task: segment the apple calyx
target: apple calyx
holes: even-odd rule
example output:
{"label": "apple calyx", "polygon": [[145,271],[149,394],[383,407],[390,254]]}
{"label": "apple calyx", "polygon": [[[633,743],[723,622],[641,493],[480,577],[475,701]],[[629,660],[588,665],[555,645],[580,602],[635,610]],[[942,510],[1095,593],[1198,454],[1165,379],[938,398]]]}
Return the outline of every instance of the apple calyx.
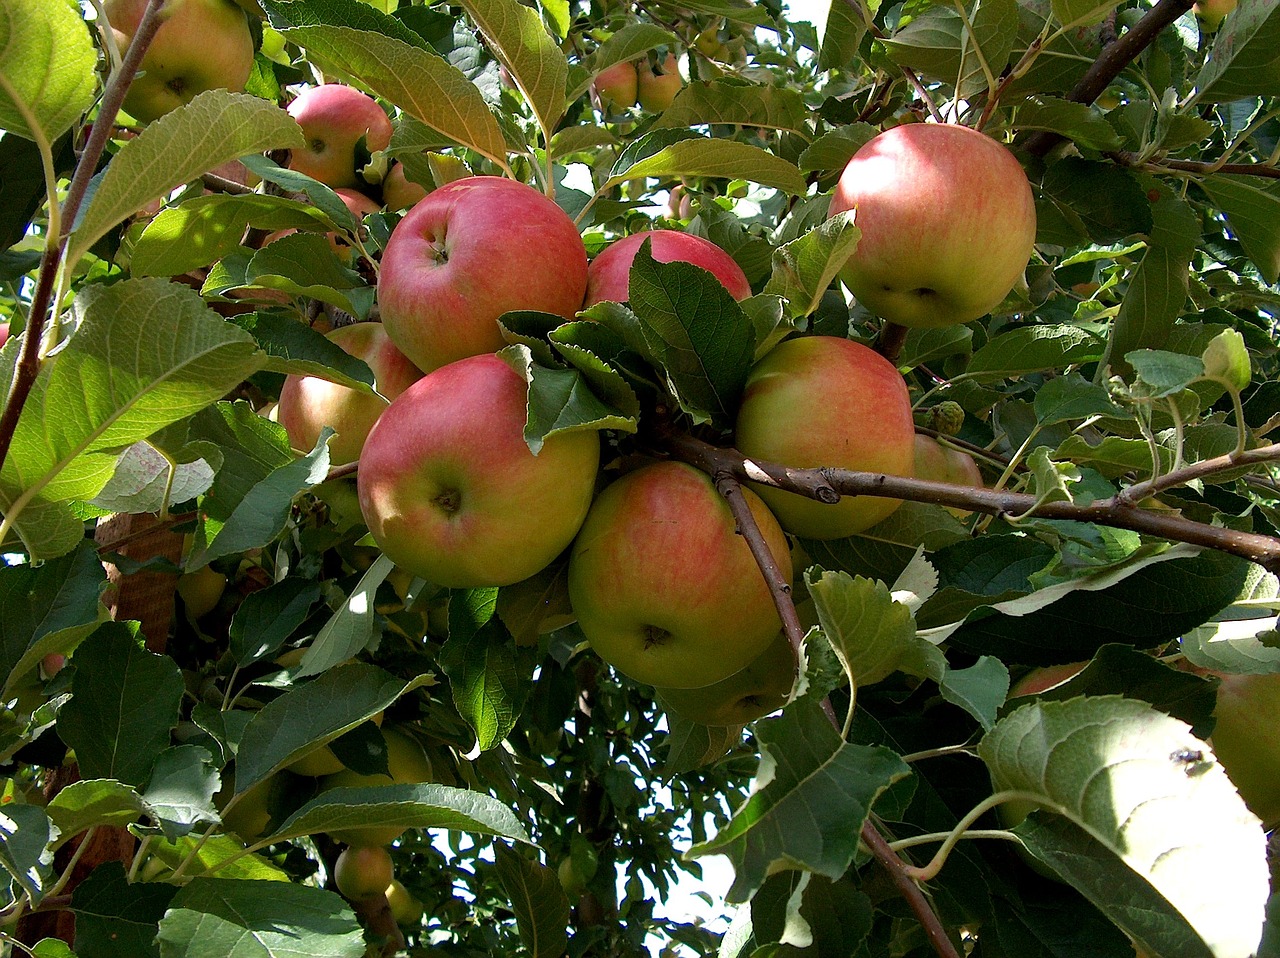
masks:
{"label": "apple calyx", "polygon": [[461,491],[457,489],[447,489],[436,496],[431,500],[446,516],[453,516],[461,510],[462,496]]}

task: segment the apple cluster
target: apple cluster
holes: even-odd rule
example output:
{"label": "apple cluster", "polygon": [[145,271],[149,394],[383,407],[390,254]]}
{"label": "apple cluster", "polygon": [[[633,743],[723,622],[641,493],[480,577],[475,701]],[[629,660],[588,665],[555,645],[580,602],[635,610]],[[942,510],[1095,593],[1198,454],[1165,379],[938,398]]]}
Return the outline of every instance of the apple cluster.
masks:
{"label": "apple cluster", "polygon": [[596,75],[592,87],[601,106],[606,113],[625,111],[637,104],[647,112],[659,113],[668,108],[684,84],[679,72],[678,61],[674,53],[669,53],[656,66],[648,59],[621,62],[606,68]]}

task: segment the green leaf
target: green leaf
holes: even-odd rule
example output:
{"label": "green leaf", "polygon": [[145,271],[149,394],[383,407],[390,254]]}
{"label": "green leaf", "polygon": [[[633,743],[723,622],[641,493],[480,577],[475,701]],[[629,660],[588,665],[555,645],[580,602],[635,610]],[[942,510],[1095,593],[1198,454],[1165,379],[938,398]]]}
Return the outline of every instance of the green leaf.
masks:
{"label": "green leaf", "polygon": [[618,63],[630,61],[660,46],[674,47],[678,40],[671,32],[654,24],[646,23],[629,23],[612,34],[594,51],[571,69],[569,83],[568,99],[571,103],[586,92],[593,78],[604,70]]}
{"label": "green leaf", "polygon": [[1194,81],[1200,99],[1207,102],[1225,102],[1241,98],[1280,95],[1280,4],[1273,0],[1257,0],[1240,8],[1228,18],[1213,42],[1212,54]]}
{"label": "green leaf", "polygon": [[319,674],[353,657],[373,645],[377,635],[374,597],[378,588],[395,567],[393,562],[384,555],[379,554],[339,609],[329,618],[303,656],[296,674],[297,679]]}
{"label": "green leaf", "polygon": [[709,727],[698,724],[669,713],[667,719],[669,729],[666,738],[666,746],[659,772],[665,778],[702,768],[720,759],[735,745],[741,741],[743,730],[739,727]]}
{"label": "green leaf", "polygon": [[48,888],[55,880],[53,868],[53,851],[51,846],[59,834],[43,808],[37,805],[10,803],[0,809],[0,866],[30,898],[33,904],[39,904]]}
{"label": "green leaf", "polygon": [[1088,149],[1101,151],[1118,150],[1122,145],[1120,138],[1098,107],[1049,96],[1036,96],[1029,98],[1018,106],[1017,121],[1019,129],[1038,129],[1057,133]]}
{"label": "green leaf", "polygon": [[366,951],[361,929],[347,903],[337,894],[301,884],[203,877],[194,879],[177,892],[160,922],[156,940],[163,958],[197,958],[208,955],[236,955],[242,958],[276,958],[287,955],[323,955],[327,958],[362,958]]}
{"label": "green leaf", "polygon": [[1158,350],[1145,349],[1127,353],[1124,358],[1134,370],[1137,378],[1134,387],[1135,392],[1145,397],[1154,399],[1176,395],[1205,374],[1204,362],[1198,357]]}
{"label": "green leaf", "polygon": [[1031,471],[1033,480],[1031,492],[1036,498],[1037,505],[1060,501],[1069,502],[1073,499],[1070,490],[1070,484],[1081,481],[1082,476],[1079,469],[1070,463],[1060,463],[1052,461],[1045,447],[1037,447],[1027,458],[1027,466]]}
{"label": "green leaf", "polygon": [[1007,66],[1017,33],[1018,23],[1018,7],[1012,0],[980,0],[970,14],[971,32],[956,10],[948,6],[931,7],[918,15],[884,42],[891,60],[949,83],[958,83],[959,94],[967,98],[989,89],[991,81],[983,67],[984,61],[993,79],[998,78]]}
{"label": "green leaf", "polygon": [[440,828],[498,837],[530,844],[528,833],[508,804],[477,791],[438,784],[399,784],[367,787],[338,787],[324,792],[294,813],[268,841],[274,842],[310,834],[364,827]]}
{"label": "green leaf", "polygon": [[799,158],[799,169],[803,172],[842,170],[857,151],[880,132],[869,124],[860,122],[839,127],[821,136],[804,149]]}
{"label": "green leaf", "polygon": [[1103,343],[1086,331],[1075,326],[1046,324],[1025,327],[998,334],[990,340],[974,354],[966,372],[970,375],[983,380],[997,380],[1039,371],[1049,370],[1098,359],[1103,352]]}
{"label": "green leaf", "polygon": [[1276,624],[1275,615],[1264,618],[1227,621],[1207,624],[1190,629],[1180,640],[1180,649],[1192,664],[1199,667],[1234,674],[1280,674],[1280,647],[1262,644],[1261,637],[1270,635]]}
{"label": "green leaf", "polygon": [[166,837],[171,841],[191,833],[196,825],[204,823],[217,824],[220,820],[212,799],[219,786],[219,772],[211,763],[211,755],[207,749],[193,745],[178,745],[166,750],[158,757],[143,796],[152,814],[158,821]]}
{"label": "green leaf", "polygon": [[1258,268],[1266,283],[1275,284],[1280,278],[1280,190],[1262,188],[1263,181],[1255,182],[1248,176],[1220,174],[1203,178],[1201,185],[1213,203],[1225,213],[1231,230],[1239,240],[1245,252]]}
{"label": "green leaf", "polygon": [[109,779],[93,779],[73,782],[61,789],[50,801],[46,809],[50,819],[60,830],[59,845],[90,827],[100,825],[123,827],[138,820],[146,812],[146,805],[137,791],[121,782]]}
{"label": "green leaf", "polygon": [[1069,156],[1049,166],[1041,183],[1044,196],[1064,208],[1080,233],[1080,246],[1089,241],[1098,244],[1116,243],[1138,234],[1148,234],[1153,226],[1152,210],[1144,189],[1134,174],[1108,163]]}
{"label": "green leaf", "polygon": [[239,666],[244,667],[274,655],[297,628],[301,626],[309,616],[311,608],[321,596],[321,585],[313,580],[290,577],[246,596],[234,614],[229,629],[229,645],[231,654]]}
{"label": "green leaf", "polygon": [[773,272],[763,293],[781,296],[787,303],[788,311],[793,318],[810,316],[839,271],[856,249],[861,233],[854,223],[855,210],[838,214],[795,240],[776,249],[773,254]]}
{"label": "green leaf", "polygon": [[678,131],[683,138],[625,166],[622,162],[629,157],[625,152],[601,189],[608,190],[629,180],[651,177],[699,176],[740,178],[801,196],[807,191],[807,184],[797,168],[787,161],[763,150],[734,140],[706,138],[686,131]]}
{"label": "green leaf", "polygon": [[897,671],[941,681],[946,671],[946,661],[939,648],[917,637],[913,615],[907,606],[894,600],[884,582],[811,568],[805,575],[805,583],[812,598],[823,633],[839,657],[852,682],[857,686],[875,684]]}
{"label": "green leaf", "polygon": [[960,670],[949,669],[940,683],[940,690],[944,699],[962,708],[977,719],[984,730],[988,731],[994,726],[999,708],[1007,696],[1010,684],[1008,668],[998,659],[990,656],[981,656],[975,664]]}
{"label": "green leaf", "polygon": [[[1108,436],[1093,445],[1081,436],[1073,434],[1063,441],[1052,454],[1052,458],[1058,461],[1069,460],[1096,470],[1108,478],[1115,478],[1136,470],[1151,470],[1152,458],[1150,447],[1145,440]],[[1166,470],[1172,466],[1172,450],[1159,446],[1161,469]]]}
{"label": "green leaf", "polygon": [[[192,449],[189,454],[192,461],[175,461],[149,442],[141,441],[127,447],[117,461],[114,475],[91,501],[96,508],[112,512],[141,513],[145,512],[158,513],[177,504],[193,500],[208,490],[214,478],[214,467]],[[211,452],[211,458],[218,458]]]}
{"label": "green leaf", "polygon": [[82,956],[128,955],[132,958],[159,958],[160,953],[154,942],[158,923],[178,889],[168,883],[128,882],[122,861],[111,861],[101,865],[76,886],[72,894],[71,909],[76,917],[76,946]]}
{"label": "green leaf", "polygon": [[113,158],[71,239],[66,260],[75,263],[110,229],[127,219],[145,204],[221,164],[249,154],[304,146],[300,127],[283,109],[261,98],[214,89],[204,92],[149,124],[137,137],[127,142]]}
{"label": "green leaf", "polygon": [[[538,454],[546,438],[557,433],[587,430],[615,429],[635,433],[639,412],[638,399],[622,377],[601,360],[585,350],[561,344],[557,349],[575,360],[575,368],[554,368],[536,363],[529,346],[513,345],[502,350],[499,355],[521,375],[528,385],[528,409],[524,437],[532,453]],[[597,395],[595,388],[597,382],[607,390],[604,400]],[[617,399],[624,408],[619,408],[609,401]],[[583,367],[592,371],[592,377],[583,373]]]}
{"label": "green leaf", "polygon": [[299,232],[282,237],[252,255],[248,263],[245,275],[245,285],[280,290],[295,298],[312,298],[333,304],[363,320],[367,316],[373,300],[373,289],[367,286],[359,273],[346,267],[333,251],[327,238],[318,234]]}
{"label": "green leaf", "polygon": [[497,589],[474,589],[451,593],[449,635],[440,653],[440,666],[449,679],[454,702],[460,714],[476,732],[478,747],[486,751],[502,742],[515,725],[531,689],[532,664],[520,652],[500,618],[496,614]]}
{"label": "green leaf", "polygon": [[268,371],[288,375],[319,377],[368,395],[374,394],[375,377],[366,362],[348,353],[319,331],[289,316],[276,313],[253,312],[234,316],[231,320],[251,334],[268,357],[264,368]]}
{"label": "green leaf", "polygon": [[585,378],[593,393],[615,411],[614,424],[608,427],[627,432],[635,431],[640,413],[640,403],[633,388],[612,362],[616,356],[612,345],[602,350],[600,334],[611,335],[599,323],[586,322],[563,323],[547,336],[556,352]]}
{"label": "green leaf", "polygon": [[97,89],[96,63],[97,57],[86,23],[75,6],[53,0],[1,0],[0,5],[0,129],[47,145],[71,128],[93,102]]}
{"label": "green leaf", "polygon": [[819,68],[824,70],[845,69],[855,58],[866,32],[866,21],[851,4],[832,2],[830,4],[818,59]]}
{"label": "green leaf", "polygon": [[161,836],[154,836],[149,849],[152,856],[175,870],[185,861],[190,860],[185,873],[189,876],[203,875],[216,870],[218,877],[286,882],[292,881],[290,874],[260,855],[246,855],[240,839],[224,834],[215,834],[211,836],[190,835],[170,843]]}
{"label": "green leaf", "polygon": [[1184,723],[1135,700],[1110,696],[1034,703],[1006,715],[978,746],[979,755],[987,765],[996,790],[1017,789],[1043,795],[1055,812],[1085,832],[1092,841],[1082,841],[1059,822],[1034,816],[1020,832],[1028,844],[1144,948],[1159,955],[1190,928],[1208,948],[1184,951],[1222,958],[1249,958],[1259,940],[1269,885],[1264,834],[1206,745]]}
{"label": "green leaf", "polygon": [[753,324],[725,288],[708,271],[684,262],[660,263],[653,259],[648,239],[638,249],[630,271],[630,306],[640,321],[650,350],[660,363],[682,408],[698,421],[716,420],[725,423],[732,421],[753,360],[755,344]]}
{"label": "green leaf", "polygon": [[1044,383],[1036,392],[1033,405],[1038,423],[1043,426],[1064,422],[1083,420],[1095,416],[1122,416],[1121,411],[1113,404],[1105,387],[1084,379],[1080,374],[1073,372]]}
{"label": "green leaf", "polygon": [[533,958],[559,958],[565,951],[568,941],[567,930],[570,913],[569,902],[554,872],[542,864],[529,860],[502,843],[497,843],[494,849],[498,878],[512,905],[522,944]]}
{"label": "green leaf", "polygon": [[884,747],[870,747],[842,741],[817,701],[808,695],[790,704],[780,717],[759,721],[755,731],[762,750],[760,768],[750,797],[714,838],[693,847],[688,855],[725,854],[733,861],[736,879],[726,898],[731,902],[746,901],[772,871],[800,867],[836,880],[851,864],[857,851],[861,827],[875,798],[890,785],[911,773],[900,757]]}
{"label": "green leaf", "polygon": [[372,665],[353,663],[328,670],[312,681],[296,686],[270,702],[254,715],[245,728],[240,740],[237,761],[236,794],[240,795],[278,769],[351,730],[387,707],[407,692],[434,681],[431,675],[423,675],[406,682]]}
{"label": "green leaf", "polygon": [[488,42],[499,60],[504,64],[528,102],[548,140],[565,112],[568,63],[559,46],[543,26],[541,18],[536,11],[514,0],[462,0],[462,6]]}
{"label": "green leaf", "polygon": [[146,651],[127,627],[119,623],[107,623],[78,646],[71,661],[76,669],[71,689],[72,697],[59,712],[58,733],[75,752],[81,772],[86,778],[110,778],[136,786],[146,782],[157,759],[170,746],[170,733],[178,721],[184,683],[174,660]]}
{"label": "green leaf", "polygon": [[1118,5],[1119,0],[1052,0],[1052,8],[1055,16],[1061,25],[1079,27],[1099,23],[1106,17],[1107,13]]}
{"label": "green leaf", "polygon": [[11,451],[0,471],[0,501],[6,516],[28,543],[33,558],[51,558],[72,549],[83,533],[79,522],[74,523],[75,541],[40,537],[44,516],[36,513],[26,520],[20,514],[42,500],[87,499],[99,493],[113,472],[117,451],[205,407],[262,366],[263,358],[250,337],[209,310],[192,289],[160,280],[148,279],[85,287],[75,301],[75,331],[54,362],[44,364],[15,431]]}
{"label": "green leaf", "polygon": [[695,82],[686,85],[658,121],[658,127],[688,128],[703,124],[732,124],[801,132],[806,130],[808,114],[802,95],[796,90],[750,83],[734,78],[724,77],[707,82]]}

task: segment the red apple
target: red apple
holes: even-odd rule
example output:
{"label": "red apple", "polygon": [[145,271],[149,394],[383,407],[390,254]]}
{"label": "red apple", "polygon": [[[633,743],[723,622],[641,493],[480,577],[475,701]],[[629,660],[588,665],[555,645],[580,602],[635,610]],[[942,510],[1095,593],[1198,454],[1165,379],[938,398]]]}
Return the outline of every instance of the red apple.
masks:
{"label": "red apple", "polygon": [[[253,68],[254,44],[245,10],[233,0],[170,0],[162,14],[163,20],[140,64],[141,75],[132,82],[122,107],[136,119],[147,123],[190,101],[199,93],[217,87],[242,92]],[[136,32],[148,0],[104,0],[104,10],[122,52]]]}
{"label": "red apple", "polygon": [[382,182],[384,204],[388,210],[396,211],[409,209],[427,195],[428,190],[419,183],[408,180],[402,163],[398,161],[392,164]]}
{"label": "red apple", "polygon": [[1013,684],[1008,694],[1008,699],[1038,694],[1064,683],[1082,671],[1090,663],[1086,661],[1035,668]]}
{"label": "red apple", "polygon": [[[737,416],[735,446],[748,457],[801,468],[832,467],[903,476],[913,476],[915,449],[914,427],[907,387],[894,365],[868,347],[837,337],[816,336],[788,339],[773,349],[751,370]],[[760,485],[758,491],[787,531],[811,539],[835,539],[857,534],[889,516],[900,504],[899,500],[870,496],[845,498],[833,505]]]}
{"label": "red apple", "polygon": [[378,284],[378,297],[384,323],[395,344],[420,368],[429,372],[464,357],[493,352],[505,345],[496,320],[509,310],[539,310],[572,319],[581,304],[587,281],[586,251],[572,219],[549,198],[525,184],[499,177],[479,176],[455,180],[429,193],[396,226],[385,247]]}
{"label": "red apple", "polygon": [[796,657],[784,633],[779,632],[766,649],[743,669],[710,686],[695,689],[655,688],[655,696],[666,709],[688,720],[709,726],[728,727],[743,726],[784,706],[792,691],[796,673]]}
{"label": "red apple", "polygon": [[0,324],[0,347],[3,347],[10,335],[10,322],[5,322]]}
{"label": "red apple", "polygon": [[525,379],[494,354],[467,358],[433,371],[408,389],[380,416],[361,453],[358,486],[361,509],[376,543],[396,565],[437,585],[458,588],[510,585],[539,572],[570,544],[585,518],[593,493],[600,452],[598,433],[578,431],[550,436],[535,457],[523,439],[527,393]]}
{"label": "red apple", "polygon": [[1005,147],[983,134],[959,125],[903,124],[878,135],[858,150],[848,163],[832,196],[830,215],[854,209],[861,238],[840,276],[862,305],[887,320],[907,327],[942,327],[978,319],[1000,303],[1022,277],[1033,250],[1037,223],[1032,192],[1023,168]]}
{"label": "red apple", "polygon": [[[645,466],[616,480],[598,496],[573,546],[568,573],[569,598],[583,632],[600,658],[638,682],[666,689],[698,688],[722,681],[752,663],[776,637],[781,626],[771,594],[745,539],[738,534],[731,511],[706,474],[685,464],[668,461]],[[791,576],[790,554],[785,536],[761,500],[746,489],[750,509],[787,581]]]}
{"label": "red apple", "polygon": [[386,150],[392,134],[392,123],[377,101],[355,88],[341,84],[325,84],[305,90],[288,105],[288,112],[300,125],[306,139],[306,147],[291,152],[289,168],[306,174],[332,187],[352,187],[360,184],[356,168],[356,147],[362,139],[370,152]]}
{"label": "red apple", "polygon": [[1280,823],[1280,733],[1280,674],[1254,675],[1238,675],[1217,673],[1220,680],[1214,713],[1216,722],[1210,741],[1215,754],[1248,807],[1269,829]]}
{"label": "red apple", "polygon": [[[977,488],[984,487],[983,478],[975,460],[971,455],[924,434],[916,434],[915,441],[914,474],[917,478]],[[950,509],[959,516],[966,516],[970,513],[965,510]]]}
{"label": "red apple", "polygon": [[369,900],[383,895],[394,878],[394,865],[388,850],[380,845],[351,846],[341,852],[335,864],[334,877],[337,888],[347,898],[354,901]]}
{"label": "red apple", "polygon": [[293,448],[308,451],[313,448],[324,426],[329,425],[338,432],[329,442],[330,461],[335,466],[357,461],[369,432],[388,405],[423,375],[393,344],[380,323],[366,322],[340,327],[326,337],[349,354],[365,361],[374,374],[377,395],[368,395],[319,377],[288,376],[281,390],[275,419],[286,429]]}
{"label": "red apple", "polygon": [[636,104],[638,92],[638,78],[637,67],[634,62],[628,61],[610,66],[597,74],[592,84],[604,111],[623,111]]}
{"label": "red apple", "polygon": [[751,296],[750,283],[736,261],[717,245],[703,238],[673,230],[655,230],[635,233],[608,246],[592,260],[588,270],[586,295],[583,304],[585,308],[602,301],[624,302],[629,300],[629,274],[636,253],[646,239],[651,241],[650,253],[656,261],[666,263],[678,261],[691,263],[711,272],[737,301]]}
{"label": "red apple", "polygon": [[637,98],[640,106],[645,110],[652,113],[659,113],[668,108],[683,86],[683,80],[679,72],[677,59],[673,53],[669,53],[656,72],[649,60],[642,60],[638,67]]}

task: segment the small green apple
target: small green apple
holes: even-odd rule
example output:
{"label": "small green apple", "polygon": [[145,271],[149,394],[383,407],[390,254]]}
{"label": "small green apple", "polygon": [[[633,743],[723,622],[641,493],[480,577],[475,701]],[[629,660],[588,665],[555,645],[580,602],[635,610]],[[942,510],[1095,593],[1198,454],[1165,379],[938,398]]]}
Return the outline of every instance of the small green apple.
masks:
{"label": "small green apple", "polygon": [[398,879],[393,879],[386,889],[385,894],[393,917],[399,925],[408,926],[417,926],[421,922],[425,912],[424,904],[411,894]]}
{"label": "small green apple", "polygon": [[[384,728],[382,733],[386,746],[389,775],[363,775],[346,768],[321,780],[322,791],[340,787],[369,787],[393,784],[418,784],[433,781],[433,765],[416,738],[396,728]],[[335,841],[354,845],[386,845],[396,840],[406,830],[401,827],[380,825],[366,828],[356,826],[328,831],[329,836]],[[386,888],[390,879],[380,887]]]}
{"label": "small green apple", "polygon": [[350,846],[340,853],[334,868],[334,879],[338,889],[344,896],[353,901],[369,900],[383,895],[394,878],[394,864],[388,850],[381,845]]}
{"label": "small green apple", "polygon": [[628,61],[609,66],[598,74],[591,83],[605,112],[625,110],[636,104],[638,92],[638,75],[636,62]]}
{"label": "small green apple", "polygon": [[215,608],[224,593],[227,582],[227,577],[210,566],[206,565],[179,577],[176,588],[179,595],[182,599],[187,612],[193,620],[202,618]]}
{"label": "small green apple", "polygon": [[1225,18],[1235,10],[1238,4],[1238,0],[1200,0],[1192,5],[1192,11],[1196,18],[1202,33],[1210,34],[1216,32]]}
{"label": "small green apple", "polygon": [[683,86],[683,80],[679,72],[678,61],[673,53],[669,53],[656,70],[649,60],[642,60],[638,67],[637,100],[643,109],[651,113],[661,113],[669,107]]}

